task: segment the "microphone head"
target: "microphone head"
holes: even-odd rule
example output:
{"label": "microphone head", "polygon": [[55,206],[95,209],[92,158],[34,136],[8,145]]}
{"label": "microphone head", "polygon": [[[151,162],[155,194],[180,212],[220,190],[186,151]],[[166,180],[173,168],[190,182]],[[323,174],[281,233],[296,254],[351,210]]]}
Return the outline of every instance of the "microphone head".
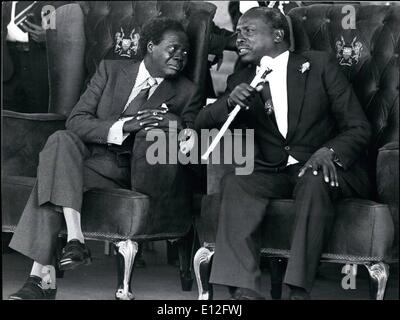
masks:
{"label": "microphone head", "polygon": [[266,68],[270,68],[271,64],[273,60],[274,59],[269,56],[263,56],[260,61],[260,66],[262,69]]}

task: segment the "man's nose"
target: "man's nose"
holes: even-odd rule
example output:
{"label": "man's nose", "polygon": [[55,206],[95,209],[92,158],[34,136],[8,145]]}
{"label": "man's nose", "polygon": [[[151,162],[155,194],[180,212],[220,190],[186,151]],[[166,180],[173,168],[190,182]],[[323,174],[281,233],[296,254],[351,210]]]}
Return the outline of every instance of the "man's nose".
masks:
{"label": "man's nose", "polygon": [[183,61],[184,57],[184,56],[183,52],[179,51],[178,51],[174,54],[173,58],[174,60]]}
{"label": "man's nose", "polygon": [[238,44],[236,45],[241,44],[245,42],[245,39],[241,33],[239,33],[241,32],[237,33],[236,44]]}

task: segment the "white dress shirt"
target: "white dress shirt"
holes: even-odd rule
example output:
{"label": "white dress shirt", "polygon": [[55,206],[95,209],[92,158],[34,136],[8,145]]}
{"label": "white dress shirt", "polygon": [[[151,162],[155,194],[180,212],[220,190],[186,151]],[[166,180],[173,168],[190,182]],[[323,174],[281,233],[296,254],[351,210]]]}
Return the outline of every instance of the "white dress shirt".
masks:
{"label": "white dress shirt", "polygon": [[[288,130],[288,110],[287,87],[287,68],[289,56],[289,51],[285,51],[278,56],[274,58],[270,58],[268,63],[268,67],[273,71],[268,74],[266,78],[269,83],[271,95],[272,103],[274,108],[275,116],[278,128],[283,137],[286,138]],[[291,165],[299,162],[289,155],[287,165]]]}
{"label": "white dress shirt", "polygon": [[[165,78],[153,78],[149,73],[143,61],[139,65],[138,73],[133,87],[130,95],[126,103],[123,111],[125,111],[128,106],[133,99],[138,95],[141,90],[147,88],[149,85],[150,87],[148,99],[151,96],[164,79]],[[107,143],[121,145],[125,139],[129,136],[129,133],[123,133],[123,126],[126,121],[133,119],[133,117],[125,117],[120,119],[113,124],[109,130],[107,139]]]}

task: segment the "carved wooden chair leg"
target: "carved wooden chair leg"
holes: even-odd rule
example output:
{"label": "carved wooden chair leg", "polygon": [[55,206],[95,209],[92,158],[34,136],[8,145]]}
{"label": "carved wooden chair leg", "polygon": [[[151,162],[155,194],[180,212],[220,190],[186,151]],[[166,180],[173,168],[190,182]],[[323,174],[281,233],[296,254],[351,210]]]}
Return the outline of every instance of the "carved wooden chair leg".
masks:
{"label": "carved wooden chair leg", "polygon": [[198,287],[199,295],[198,300],[212,300],[213,296],[213,290],[212,286],[209,282],[211,267],[212,259],[214,252],[209,249],[205,247],[201,247],[196,253],[194,259],[194,270]]}
{"label": "carved wooden chair leg", "polygon": [[270,270],[271,288],[270,292],[272,299],[276,300],[280,300],[282,297],[282,287],[283,279],[287,264],[287,259],[283,258],[271,257],[269,261],[270,266]]}
{"label": "carved wooden chair leg", "polygon": [[370,277],[370,295],[371,299],[382,300],[384,299],[385,292],[387,281],[389,277],[389,265],[383,262],[376,263],[366,263],[364,264],[368,270]]}
{"label": "carved wooden chair leg", "polygon": [[131,291],[131,285],[132,271],[136,254],[138,250],[138,243],[134,241],[128,239],[128,240],[115,243],[116,248],[118,252],[117,256],[118,274],[118,288],[115,294],[115,298],[118,300],[134,300],[134,296]]}
{"label": "carved wooden chair leg", "polygon": [[192,264],[194,251],[195,235],[193,227],[186,236],[177,242],[178,255],[179,259],[180,273],[181,286],[183,291],[191,291],[194,279],[192,270],[193,265]]}
{"label": "carved wooden chair leg", "polygon": [[58,237],[56,245],[56,250],[55,257],[56,261],[55,264],[56,278],[63,278],[64,276],[64,271],[59,269],[59,262],[61,258],[62,254],[62,250],[65,246],[67,243],[67,239],[64,237]]}

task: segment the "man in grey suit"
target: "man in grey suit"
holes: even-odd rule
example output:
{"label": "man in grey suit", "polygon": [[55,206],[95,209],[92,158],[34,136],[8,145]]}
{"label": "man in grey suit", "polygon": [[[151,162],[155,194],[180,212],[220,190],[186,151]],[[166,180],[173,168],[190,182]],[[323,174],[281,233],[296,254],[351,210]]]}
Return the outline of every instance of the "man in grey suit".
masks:
{"label": "man in grey suit", "polygon": [[[133,145],[136,133],[154,128],[168,127],[169,121],[176,120],[184,131],[184,136],[189,135],[196,116],[201,106],[201,99],[196,86],[180,73],[186,65],[189,44],[187,36],[181,24],[171,19],[157,18],[143,26],[140,45],[145,58],[139,63],[128,60],[102,61],[83,94],[66,121],[66,130],[57,132],[50,136],[40,156],[36,182],[11,242],[10,247],[33,259],[34,263],[29,277],[22,289],[11,295],[9,299],[54,299],[56,294],[55,277],[49,277],[47,273],[53,274],[55,245],[64,217],[68,235],[67,244],[64,248],[59,265],[60,270],[68,270],[91,263],[90,251],[85,244],[81,226],[81,209],[83,192],[92,187],[117,188],[132,188],[130,168],[134,152],[146,152]],[[144,192],[148,192],[151,197],[157,197],[157,192],[167,192],[153,183],[153,188],[148,184],[143,186]]]}
{"label": "man in grey suit", "polygon": [[[254,172],[246,176],[226,175],[222,182],[221,208],[210,282],[234,287],[233,299],[262,299],[261,288],[261,272],[259,266],[260,238],[258,232],[271,198],[294,198],[296,218],[293,227],[292,244],[284,281],[291,289],[290,299],[309,299],[323,247],[324,241],[328,236],[335,212],[333,201],[339,197],[368,197],[370,190],[365,155],[371,132],[369,123],[350,85],[335,61],[324,52],[310,51],[297,54],[289,52],[289,29],[285,16],[275,9],[263,8],[253,8],[246,12],[240,19],[236,29],[237,35],[236,43],[241,61],[247,66],[229,77],[225,94],[213,104],[202,109],[196,120],[196,127],[205,128],[219,126],[226,120],[230,111],[238,104],[242,109],[235,120],[254,130],[255,142],[261,151],[256,155]],[[270,70],[266,84],[255,89],[249,85],[256,73],[257,66],[264,56]]]}

